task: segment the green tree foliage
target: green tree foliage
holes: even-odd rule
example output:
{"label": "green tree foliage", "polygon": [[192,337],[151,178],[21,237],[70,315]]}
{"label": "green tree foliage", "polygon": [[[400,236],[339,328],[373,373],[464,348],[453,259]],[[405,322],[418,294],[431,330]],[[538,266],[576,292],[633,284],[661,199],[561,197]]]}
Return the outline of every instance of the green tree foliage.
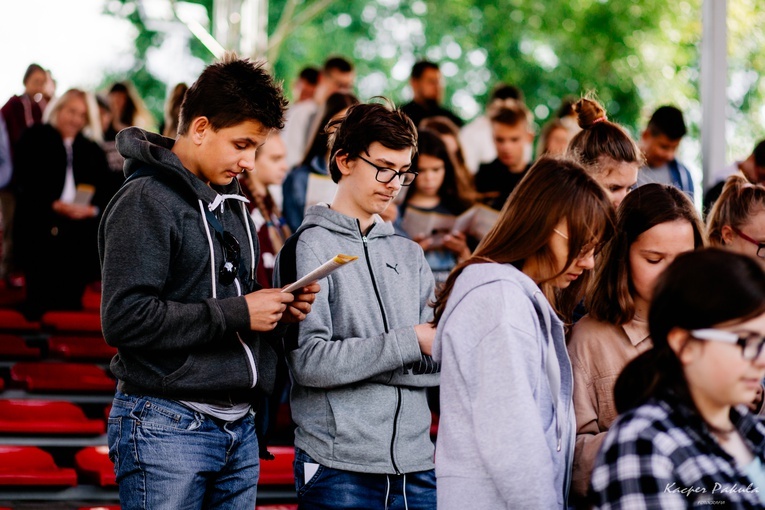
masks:
{"label": "green tree foliage", "polygon": [[[651,112],[661,104],[675,104],[685,111],[691,128],[691,138],[698,138],[701,110],[699,99],[701,19],[702,0],[636,0],[628,3],[614,0],[449,0],[355,0],[351,2],[321,0],[270,0],[268,7],[270,33],[280,26],[285,35],[271,51],[273,73],[284,81],[287,92],[303,65],[320,65],[329,55],[345,55],[356,63],[358,94],[363,99],[382,94],[400,102],[409,100],[408,77],[411,66],[420,57],[440,63],[445,79],[447,104],[467,120],[480,113],[493,86],[499,82],[515,84],[525,92],[526,101],[540,125],[553,115],[564,97],[575,97],[594,90],[612,118],[638,135]],[[755,28],[765,23],[765,6],[756,0],[729,1],[730,102],[734,131],[750,150],[754,138],[763,135],[765,85],[758,78],[765,70],[762,32]],[[134,9],[128,16],[139,29],[134,80],[154,110],[165,98],[149,99],[167,86],[156,86],[145,72],[146,51],[162,34],[148,32]],[[212,55],[195,42],[191,50],[206,61],[212,61]],[[291,22],[319,4],[320,12],[301,23]],[[195,0],[212,13],[212,0]],[[126,7],[136,0],[118,0]]]}

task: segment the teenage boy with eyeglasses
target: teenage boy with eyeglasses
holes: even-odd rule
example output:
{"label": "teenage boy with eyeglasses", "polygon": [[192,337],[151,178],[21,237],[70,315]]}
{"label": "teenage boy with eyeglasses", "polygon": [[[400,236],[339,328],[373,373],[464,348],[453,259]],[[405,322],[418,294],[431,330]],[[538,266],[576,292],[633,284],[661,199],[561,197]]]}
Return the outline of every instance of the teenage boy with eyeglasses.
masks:
{"label": "teenage boy with eyeglasses", "polygon": [[273,344],[281,340],[279,323],[300,321],[308,314],[319,285],[313,284],[292,295],[276,289],[260,290],[255,278],[259,250],[256,233],[235,175],[253,169],[256,152],[273,130],[282,128],[285,102],[280,89],[261,65],[229,55],[221,62],[208,66],[186,95],[180,113],[179,137],[174,140],[131,127],[117,135],[117,148],[125,158],[126,183],[105,209],[99,231],[99,247],[102,264],[102,326],[106,341],[119,349],[110,366],[119,381],[108,424],[109,457],[114,461],[122,509],[226,508],[250,510],[254,507],[259,470],[259,450],[252,404],[272,389],[276,356]]}
{"label": "teenage boy with eyeglasses", "polygon": [[319,282],[324,290],[318,294],[311,314],[285,337],[286,358],[292,375],[291,408],[296,428],[295,480],[300,508],[436,509],[434,447],[429,435],[431,419],[425,388],[439,384],[438,366],[430,356],[435,331],[430,324],[434,281],[420,245],[395,234],[393,226],[378,217],[393,201],[404,185],[410,185],[417,175],[410,170],[417,143],[415,126],[403,112],[383,104],[361,104],[350,107],[346,117],[330,123],[327,130],[330,134],[330,174],[338,186],[333,202],[310,207],[300,228],[280,251],[274,277],[280,285],[302,276],[339,253],[359,257]]}

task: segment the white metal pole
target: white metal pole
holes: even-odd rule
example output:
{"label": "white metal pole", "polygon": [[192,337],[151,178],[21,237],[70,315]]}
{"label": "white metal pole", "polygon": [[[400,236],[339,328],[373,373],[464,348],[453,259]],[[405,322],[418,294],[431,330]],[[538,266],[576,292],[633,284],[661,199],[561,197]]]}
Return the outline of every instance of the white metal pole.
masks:
{"label": "white metal pole", "polygon": [[726,92],[728,72],[727,59],[727,0],[703,0],[702,24],[703,28],[702,41],[701,78],[702,126],[701,124],[703,184],[705,189],[714,183],[710,182],[715,170],[725,167],[726,161],[726,114],[727,96]]}

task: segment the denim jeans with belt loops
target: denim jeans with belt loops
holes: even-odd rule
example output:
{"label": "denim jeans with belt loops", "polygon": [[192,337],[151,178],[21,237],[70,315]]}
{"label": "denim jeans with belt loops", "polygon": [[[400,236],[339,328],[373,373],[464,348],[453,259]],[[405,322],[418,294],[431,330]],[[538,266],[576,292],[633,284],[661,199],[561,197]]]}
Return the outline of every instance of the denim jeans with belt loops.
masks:
{"label": "denim jeans with belt loops", "polygon": [[234,422],[225,422],[197,412],[175,401],[158,398],[123,394],[117,390],[108,421],[109,456],[114,463],[122,509],[171,510],[203,509],[254,510],[259,472],[258,446],[253,415],[249,414]]}

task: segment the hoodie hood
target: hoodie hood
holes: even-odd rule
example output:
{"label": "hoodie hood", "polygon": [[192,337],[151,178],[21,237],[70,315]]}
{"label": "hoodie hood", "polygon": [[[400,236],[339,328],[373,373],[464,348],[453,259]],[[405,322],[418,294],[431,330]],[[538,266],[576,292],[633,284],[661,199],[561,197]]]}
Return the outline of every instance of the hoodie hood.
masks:
{"label": "hoodie hood", "polygon": [[142,167],[151,166],[180,189],[193,194],[194,198],[202,199],[206,204],[219,204],[218,195],[241,195],[241,190],[237,179],[233,179],[229,185],[223,186],[208,185],[186,168],[172,150],[175,140],[131,126],[119,132],[116,138],[117,149],[126,160],[124,167],[124,174],[127,179]]}
{"label": "hoodie hood", "polygon": [[[309,208],[303,220],[303,225],[313,224],[321,226],[330,231],[338,234],[344,237],[352,238],[361,241],[362,235],[359,220],[331,209],[328,203],[320,203]],[[381,219],[379,215],[375,215],[375,220],[371,228],[367,233],[365,237],[369,239],[394,235],[395,231],[391,223],[386,222]]]}

